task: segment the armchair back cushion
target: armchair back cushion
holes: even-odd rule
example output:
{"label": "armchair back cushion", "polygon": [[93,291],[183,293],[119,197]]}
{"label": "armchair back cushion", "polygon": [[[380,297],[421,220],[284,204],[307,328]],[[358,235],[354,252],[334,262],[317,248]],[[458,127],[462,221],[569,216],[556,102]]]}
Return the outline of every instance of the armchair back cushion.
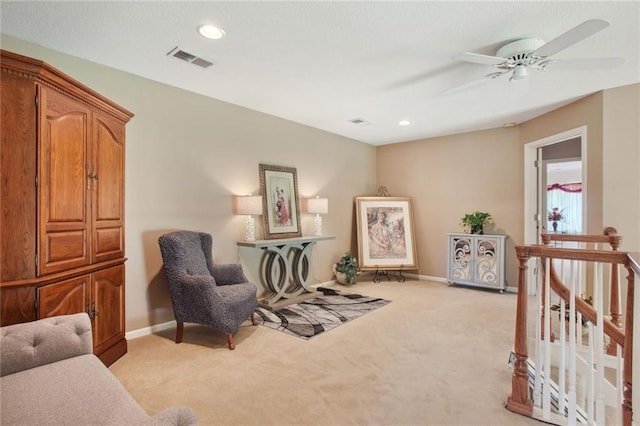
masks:
{"label": "armchair back cushion", "polygon": [[179,232],[160,237],[165,239],[170,240],[170,244],[165,244],[165,250],[172,260],[165,264],[177,272],[189,275],[211,275],[207,265],[207,261],[203,247],[200,233],[192,232]]}

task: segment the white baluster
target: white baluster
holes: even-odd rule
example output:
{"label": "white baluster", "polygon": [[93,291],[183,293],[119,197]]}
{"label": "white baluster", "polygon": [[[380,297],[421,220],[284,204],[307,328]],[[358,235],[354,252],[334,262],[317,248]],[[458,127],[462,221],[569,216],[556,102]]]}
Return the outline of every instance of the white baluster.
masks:
{"label": "white baluster", "polygon": [[[616,397],[617,407],[621,407],[623,398],[623,369],[622,346],[616,344],[617,359],[615,360],[617,361],[616,366],[617,366],[616,373],[616,386],[617,392],[616,391],[617,399]],[[623,424],[622,415],[622,410],[619,409],[615,410],[616,418],[616,424]]]}
{"label": "white baluster", "polygon": [[589,321],[589,345],[587,348],[589,352],[589,372],[587,375],[587,418],[592,425],[595,422],[593,414],[594,399],[593,390],[593,369],[594,365],[593,344],[593,324]]}
{"label": "white baluster", "polygon": [[[569,328],[569,375],[568,379],[569,383],[568,398],[568,425],[572,426],[576,425],[577,421],[576,370],[576,327],[574,321],[570,321]],[[575,301],[577,275],[574,266],[576,266],[576,261],[571,261],[570,268],[570,273],[571,277],[570,282],[570,301]],[[576,312],[575,303],[570,303],[569,316],[571,318],[575,318]]]}
{"label": "white baluster", "polygon": [[551,345],[550,338],[551,330],[550,325],[551,321],[550,300],[550,277],[551,259],[546,257],[545,262],[545,305],[544,340],[544,360],[543,364],[544,372],[543,393],[543,402],[542,407],[544,420],[550,420],[551,416],[551,387],[550,383],[551,377]]}
{"label": "white baluster", "polygon": [[[565,379],[566,347],[566,333],[565,320],[567,313],[565,300],[561,298],[560,301],[560,343],[559,347],[560,351],[558,369],[559,373],[558,384],[558,411],[560,415],[564,416],[566,404],[565,401],[566,390]],[[571,333],[570,329],[568,333]]]}
{"label": "white baluster", "polygon": [[597,325],[595,331],[596,371],[596,423],[599,425],[604,425],[605,415],[605,402],[604,387],[605,383],[604,372],[604,336],[603,332],[604,328],[604,309],[603,298],[604,300],[603,271],[601,262],[596,262],[594,266],[595,273],[594,288],[595,299],[594,303],[597,313]]}

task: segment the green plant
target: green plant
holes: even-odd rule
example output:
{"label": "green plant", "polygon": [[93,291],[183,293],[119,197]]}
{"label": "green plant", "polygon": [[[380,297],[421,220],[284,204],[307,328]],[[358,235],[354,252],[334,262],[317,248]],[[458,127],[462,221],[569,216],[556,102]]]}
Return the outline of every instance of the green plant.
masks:
{"label": "green plant", "polygon": [[490,213],[476,211],[475,212],[466,214],[461,220],[461,225],[469,232],[473,234],[482,234],[485,225],[491,223],[492,219]]}
{"label": "green plant", "polygon": [[[570,315],[570,303],[565,301],[565,320],[569,321]],[[550,310],[557,311],[560,317],[561,306],[560,302],[550,306]],[[593,306],[593,300],[592,295],[588,297],[581,297],[583,301],[589,305]],[[584,326],[589,322],[583,315],[582,320],[582,325]],[[579,315],[576,309],[576,317]]]}
{"label": "green plant", "polygon": [[346,252],[333,267],[334,273],[340,272],[345,274],[345,283],[349,285],[354,284],[358,275],[360,274],[360,270],[357,259],[350,252]]}

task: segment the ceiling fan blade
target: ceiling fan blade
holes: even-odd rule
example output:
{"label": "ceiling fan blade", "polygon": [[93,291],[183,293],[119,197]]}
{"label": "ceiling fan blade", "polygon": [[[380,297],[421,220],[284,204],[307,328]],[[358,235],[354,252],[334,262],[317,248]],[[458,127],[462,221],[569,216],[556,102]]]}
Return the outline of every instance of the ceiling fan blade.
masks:
{"label": "ceiling fan blade", "polygon": [[626,61],[622,58],[590,58],[586,59],[577,59],[555,60],[551,60],[546,63],[543,68],[552,71],[570,71],[574,70],[578,71],[583,70],[606,70],[615,68],[621,65]]}
{"label": "ceiling fan blade", "polygon": [[474,87],[482,85],[500,77],[510,72],[510,70],[506,70],[508,71],[503,71],[492,73],[477,79],[475,79],[461,85],[445,90],[442,94],[445,95],[457,93],[466,90],[468,90]]}
{"label": "ceiling fan blade", "polygon": [[495,56],[490,56],[486,55],[467,52],[454,56],[453,60],[454,59],[469,62],[487,65],[497,65],[507,61],[507,59]]}
{"label": "ceiling fan blade", "polygon": [[600,31],[609,26],[609,22],[598,19],[593,19],[584,22],[540,47],[531,54],[542,57],[549,57],[560,51],[565,49],[582,40]]}

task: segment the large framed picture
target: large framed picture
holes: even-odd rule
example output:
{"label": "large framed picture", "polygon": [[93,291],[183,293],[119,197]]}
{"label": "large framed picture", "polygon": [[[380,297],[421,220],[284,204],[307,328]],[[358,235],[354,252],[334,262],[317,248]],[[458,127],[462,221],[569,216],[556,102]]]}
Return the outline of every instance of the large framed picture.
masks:
{"label": "large framed picture", "polygon": [[409,197],[356,197],[356,214],[359,260],[361,270],[378,270],[393,269],[397,270],[412,269],[417,269],[417,258],[411,201]]}
{"label": "large framed picture", "polygon": [[263,202],[263,216],[265,239],[272,239],[301,237],[300,212],[297,178],[297,173],[295,168],[263,164],[259,164],[260,185]]}

